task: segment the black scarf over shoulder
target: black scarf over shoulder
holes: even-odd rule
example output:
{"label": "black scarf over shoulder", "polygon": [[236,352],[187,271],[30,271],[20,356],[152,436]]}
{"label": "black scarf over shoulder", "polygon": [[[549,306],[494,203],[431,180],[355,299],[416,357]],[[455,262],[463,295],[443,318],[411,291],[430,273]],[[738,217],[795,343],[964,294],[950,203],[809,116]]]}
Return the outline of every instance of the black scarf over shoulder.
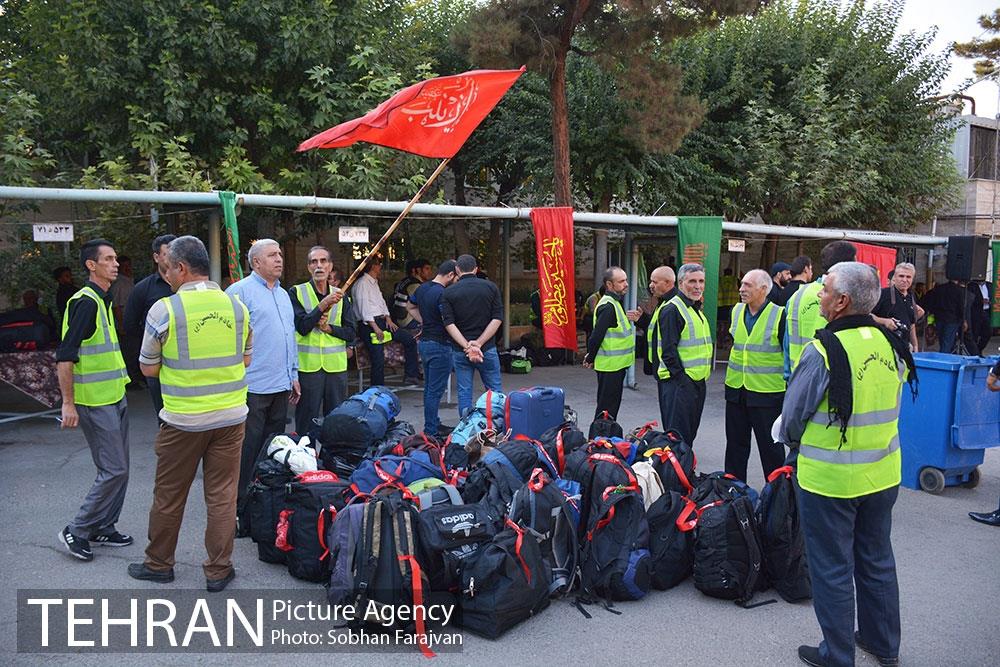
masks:
{"label": "black scarf over shoulder", "polygon": [[913,358],[907,341],[903,340],[878,323],[869,315],[851,315],[834,320],[824,328],[817,330],[815,336],[827,351],[830,378],[828,392],[829,416],[829,424],[839,423],[841,434],[841,447],[846,441],[846,429],[853,410],[852,374],[846,350],[835,332],[867,326],[876,328],[880,331],[898,356],[907,366],[906,380],[915,399],[917,392],[917,375]]}

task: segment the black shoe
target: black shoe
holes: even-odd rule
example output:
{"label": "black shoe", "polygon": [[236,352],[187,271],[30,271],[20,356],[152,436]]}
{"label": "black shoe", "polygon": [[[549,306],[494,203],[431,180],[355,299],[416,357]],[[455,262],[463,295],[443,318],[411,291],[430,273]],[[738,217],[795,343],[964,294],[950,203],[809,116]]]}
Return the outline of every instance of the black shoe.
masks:
{"label": "black shoe", "polygon": [[805,645],[801,645],[798,649],[798,656],[802,662],[813,667],[826,667],[826,663],[822,659],[818,647],[814,647]]}
{"label": "black shoe", "polygon": [[439,424],[438,429],[438,437],[446,437],[452,433],[455,427],[454,426],[450,426],[443,424]]}
{"label": "black shoe", "polygon": [[94,557],[88,541],[72,534],[67,526],[58,536],[60,541],[68,551],[70,555],[83,561],[92,561]]}
{"label": "black shoe", "polygon": [[859,648],[873,656],[881,667],[897,667],[900,663],[898,657],[887,657],[878,655],[860,639],[860,632],[856,631],[854,635],[855,642],[858,647]]}
{"label": "black shoe", "polygon": [[103,535],[91,536],[89,540],[93,545],[98,546],[123,547],[133,544],[134,540],[131,536],[116,531],[109,535]]}
{"label": "black shoe", "polygon": [[969,517],[978,522],[993,526],[1000,526],[1000,509],[996,510],[996,511],[989,513],[969,512]]}
{"label": "black shoe", "polygon": [[143,563],[133,563],[128,565],[127,571],[129,576],[138,580],[150,581],[155,583],[166,584],[174,581],[174,572],[172,568],[165,571],[156,571],[149,568]]}
{"label": "black shoe", "polygon": [[206,579],[206,588],[208,592],[222,592],[235,577],[235,568],[231,568],[229,574],[220,579]]}

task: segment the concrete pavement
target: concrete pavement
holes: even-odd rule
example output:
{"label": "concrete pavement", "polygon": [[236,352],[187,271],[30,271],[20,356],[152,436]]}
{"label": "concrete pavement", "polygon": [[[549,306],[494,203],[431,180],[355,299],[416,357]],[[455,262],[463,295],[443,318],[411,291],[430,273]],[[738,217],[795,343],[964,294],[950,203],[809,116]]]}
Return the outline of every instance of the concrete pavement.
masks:
{"label": "concrete pavement", "polygon": [[[127,578],[125,565],[142,559],[155,463],[152,447],[156,424],[146,393],[129,392],[132,441],[130,486],[119,529],[136,537],[136,545],[121,549],[96,549],[93,563],[71,560],[55,537],[70,519],[95,476],[89,450],[80,431],[61,431],[54,421],[31,420],[0,426],[0,503],[4,529],[0,547],[0,664],[97,664],[130,660],[130,656],[90,654],[33,655],[16,652],[16,590],[28,588],[71,589],[119,589],[156,588]],[[466,635],[464,653],[438,657],[445,664],[544,664],[563,665],[614,663],[678,665],[797,665],[796,646],[817,643],[821,636],[810,603],[790,604],[782,602],[748,610],[700,594],[689,580],[671,591],[653,592],[639,603],[617,603],[618,616],[593,607],[589,621],[566,601],[557,601],[546,611],[494,642]],[[893,537],[901,591],[903,641],[901,655],[903,665],[995,665],[1000,647],[1000,530],[972,522],[965,513],[995,509],[1000,491],[1000,452],[988,450],[978,489],[948,488],[940,497],[902,488],[894,515]],[[193,486],[177,551],[176,588],[201,589],[205,516],[200,477]],[[534,383],[561,386],[585,430],[594,411],[594,372],[572,367],[536,368],[528,377],[504,375],[505,390]],[[722,371],[713,374],[696,447],[700,472],[721,469],[725,446]],[[254,544],[238,539],[234,559],[239,574],[231,589],[304,589],[310,586],[291,578],[283,567],[258,562]],[[214,654],[155,654],[142,657],[152,664],[274,664],[289,658],[276,653]],[[658,418],[654,381],[640,375],[637,390],[626,390],[620,421],[626,429]],[[331,657],[369,664],[418,664],[424,660],[416,650],[409,654]],[[402,392],[403,416],[419,427],[423,418],[420,392]],[[750,483],[759,489],[763,481],[755,452],[750,459]],[[443,422],[456,423],[454,407],[442,409]],[[874,659],[858,651],[858,665],[875,665]],[[294,660],[328,660],[317,655],[299,654]],[[759,601],[776,596],[771,591],[758,594]],[[316,586],[317,600],[322,599],[323,588]]]}

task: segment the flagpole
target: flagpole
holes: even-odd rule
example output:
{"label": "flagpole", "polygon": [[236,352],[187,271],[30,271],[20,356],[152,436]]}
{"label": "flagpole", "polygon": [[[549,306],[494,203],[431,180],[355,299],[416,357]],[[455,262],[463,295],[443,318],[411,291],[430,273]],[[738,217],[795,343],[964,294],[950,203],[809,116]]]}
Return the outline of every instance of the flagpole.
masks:
{"label": "flagpole", "polygon": [[340,289],[346,293],[353,284],[360,276],[366,268],[368,260],[372,255],[376,255],[384,244],[408,214],[414,205],[418,202],[449,163],[451,158],[444,159],[408,203],[396,219],[352,273]]}

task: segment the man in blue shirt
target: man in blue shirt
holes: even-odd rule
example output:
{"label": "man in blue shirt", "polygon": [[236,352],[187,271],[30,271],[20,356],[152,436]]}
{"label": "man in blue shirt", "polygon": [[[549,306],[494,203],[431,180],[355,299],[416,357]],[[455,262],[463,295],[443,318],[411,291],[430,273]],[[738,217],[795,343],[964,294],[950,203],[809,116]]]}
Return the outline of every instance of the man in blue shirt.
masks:
{"label": "man in blue shirt", "polygon": [[453,367],[450,340],[442,320],[440,304],[444,288],[454,283],[457,278],[455,273],[456,261],[450,259],[441,263],[434,278],[421,284],[410,297],[406,307],[410,316],[422,325],[418,344],[420,357],[422,361],[425,381],[424,390],[424,433],[435,438],[443,434],[438,414],[440,402]]}
{"label": "man in blue shirt", "polygon": [[[253,244],[247,254],[252,274],[226,288],[226,293],[238,297],[250,313],[250,328],[254,333],[254,354],[245,375],[248,385],[246,429],[243,444],[238,491],[238,502],[242,500],[252,476],[255,458],[267,435],[286,432],[288,405],[297,403],[300,396],[297,347],[295,336],[294,313],[289,294],[282,287],[279,280],[283,270],[282,251],[277,242],[271,239],[260,239]],[[238,526],[238,536],[245,536],[246,526]]]}

